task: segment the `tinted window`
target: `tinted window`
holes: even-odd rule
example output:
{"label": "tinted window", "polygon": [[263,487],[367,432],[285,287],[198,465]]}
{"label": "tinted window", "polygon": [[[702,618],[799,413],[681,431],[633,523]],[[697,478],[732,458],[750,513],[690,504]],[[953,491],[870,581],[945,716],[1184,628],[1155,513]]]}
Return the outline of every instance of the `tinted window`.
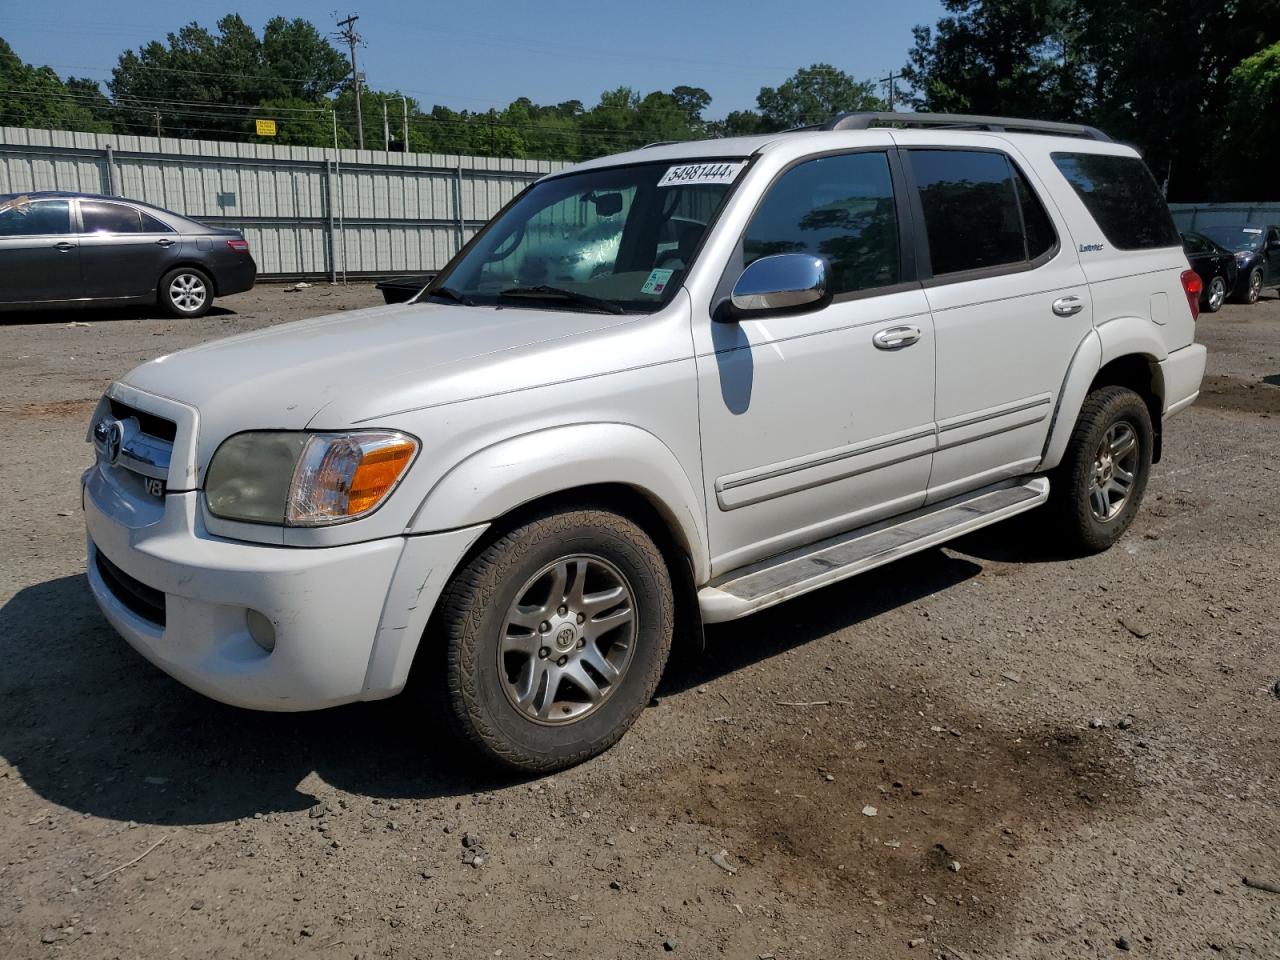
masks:
{"label": "tinted window", "polygon": [[1056,234],[1046,210],[1026,179],[1016,165],[1010,164],[1013,169],[1016,190],[1024,222],[1027,259],[1034,260],[1053,249],[1057,241]]}
{"label": "tinted window", "polygon": [[1143,162],[1138,158],[1096,154],[1054,153],[1052,159],[1084,203],[1107,240],[1118,249],[1145,249],[1178,246],[1180,240],[1167,206],[1154,180]]}
{"label": "tinted window", "polygon": [[0,201],[0,236],[31,236],[55,234],[65,234],[70,233],[69,202],[64,200],[31,201],[21,197],[6,201]]}
{"label": "tinted window", "polygon": [[914,150],[909,152],[912,169],[920,194],[927,231],[932,270],[935,275],[1014,264],[1027,259],[1016,189],[1011,168],[1003,154],[991,152],[932,150]]}
{"label": "tinted window", "polygon": [[831,267],[831,292],[838,294],[895,284],[901,280],[898,232],[892,184],[887,155],[873,152],[818,158],[793,167],[774,184],[755,215],[744,238],[744,265],[773,254],[800,252],[826,257]]}
{"label": "tinted window", "polygon": [[174,232],[171,228],[156,218],[146,213],[140,211],[143,232],[160,233]]}
{"label": "tinted window", "polygon": [[92,201],[81,201],[81,215],[84,232],[127,233],[136,233],[141,231],[140,213],[134,208],[120,204]]}
{"label": "tinted window", "polygon": [[1188,254],[1203,254],[1209,252],[1210,248],[1207,242],[1197,234],[1193,233],[1187,233],[1182,235],[1184,248]]}

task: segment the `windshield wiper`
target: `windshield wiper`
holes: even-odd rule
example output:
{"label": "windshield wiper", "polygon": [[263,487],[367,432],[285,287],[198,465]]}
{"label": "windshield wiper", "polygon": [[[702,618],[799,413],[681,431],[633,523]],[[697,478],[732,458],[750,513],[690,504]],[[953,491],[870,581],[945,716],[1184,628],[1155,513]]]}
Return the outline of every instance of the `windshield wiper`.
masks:
{"label": "windshield wiper", "polygon": [[442,286],[428,291],[428,296],[439,296],[443,298],[451,300],[461,305],[469,307],[475,306],[474,300],[448,287]]}
{"label": "windshield wiper", "polygon": [[545,285],[537,285],[528,287],[516,287],[501,291],[500,297],[524,297],[536,299],[567,300],[599,311],[620,315],[626,311],[617,303],[567,289]]}

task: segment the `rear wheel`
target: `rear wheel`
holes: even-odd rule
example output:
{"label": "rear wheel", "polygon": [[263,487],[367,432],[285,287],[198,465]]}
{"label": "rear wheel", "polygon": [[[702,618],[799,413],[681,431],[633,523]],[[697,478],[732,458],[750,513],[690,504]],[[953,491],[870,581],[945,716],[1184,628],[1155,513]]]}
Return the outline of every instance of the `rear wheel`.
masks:
{"label": "rear wheel", "polygon": [[1215,276],[1210,282],[1206,295],[1205,306],[1205,312],[1215,313],[1220,310],[1227,296],[1226,281],[1220,276]]}
{"label": "rear wheel", "polygon": [[159,301],[171,316],[190,318],[200,317],[207,313],[213,302],[213,290],[210,278],[202,271],[192,267],[181,267],[170,271],[161,279],[159,287]]}
{"label": "rear wheel", "polygon": [[1088,552],[1099,552],[1112,546],[1129,527],[1141,503],[1149,475],[1153,448],[1153,429],[1147,403],[1131,389],[1107,385],[1088,395],[1052,486],[1052,496],[1062,533],[1077,547]]}
{"label": "rear wheel", "polygon": [[443,698],[459,731],[493,760],[525,771],[544,772],[576,764],[607,749],[628,730],[655,691],[670,650],[674,626],[674,597],[663,555],[649,537],[629,519],[608,509],[585,506],[554,511],[531,519],[490,544],[457,574],[441,601],[440,625],[445,653]]}

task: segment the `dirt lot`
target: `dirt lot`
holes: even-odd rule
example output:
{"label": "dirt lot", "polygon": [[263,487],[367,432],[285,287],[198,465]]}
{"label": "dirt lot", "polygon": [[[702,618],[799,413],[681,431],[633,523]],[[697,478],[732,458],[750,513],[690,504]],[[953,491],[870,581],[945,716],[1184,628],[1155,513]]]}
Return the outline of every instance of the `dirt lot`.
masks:
{"label": "dirt lot", "polygon": [[[141,360],[213,337],[377,301],[371,287],[318,287],[294,294],[270,287],[227,300],[223,312],[192,324],[135,314],[11,317],[0,320],[0,856],[0,957],[444,957],[1015,958],[1280,956],[1280,893],[1246,886],[1243,877],[1280,885],[1280,693],[1276,624],[1280,586],[1280,300],[1201,319],[1212,375],[1201,403],[1172,423],[1138,523],[1115,550],[1091,559],[1063,558],[1034,522],[1020,520],[710,633],[708,651],[673,666],[655,704],[612,753],[554,778],[514,782],[468,767],[408,704],[391,701],[308,715],[260,715],[223,707],[187,691],[137,657],[98,615],[85,587],[77,476],[90,459],[85,422],[103,385]],[[488,855],[480,867],[463,863],[469,834]]]}

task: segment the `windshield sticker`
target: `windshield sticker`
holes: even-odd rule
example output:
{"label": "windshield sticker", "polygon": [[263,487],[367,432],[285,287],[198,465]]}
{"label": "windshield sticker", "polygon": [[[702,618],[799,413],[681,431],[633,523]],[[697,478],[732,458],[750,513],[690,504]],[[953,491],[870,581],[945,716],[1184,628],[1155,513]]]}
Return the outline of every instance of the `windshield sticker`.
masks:
{"label": "windshield sticker", "polygon": [[1246,227],[1242,229],[1244,233],[1255,234],[1260,234],[1264,231],[1260,228],[1252,228]]}
{"label": "windshield sticker", "polygon": [[671,278],[675,271],[671,269],[654,268],[651,272],[642,287],[640,293],[645,294],[662,294]]}
{"label": "windshield sticker", "polygon": [[657,184],[658,187],[678,186],[702,184],[728,184],[734,181],[745,165],[745,161],[736,162],[717,162],[671,166]]}

